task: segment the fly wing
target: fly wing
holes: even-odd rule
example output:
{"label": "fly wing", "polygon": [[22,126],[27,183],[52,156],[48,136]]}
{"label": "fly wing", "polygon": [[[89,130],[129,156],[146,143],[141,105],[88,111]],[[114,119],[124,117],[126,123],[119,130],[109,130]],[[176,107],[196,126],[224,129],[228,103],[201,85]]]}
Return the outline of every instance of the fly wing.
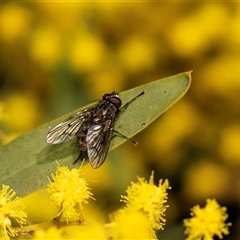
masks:
{"label": "fly wing", "polygon": [[90,109],[86,109],[86,110],[78,112],[72,115],[68,118],[59,124],[49,131],[46,137],[46,142],[52,144],[57,144],[75,139],[76,137],[76,135],[82,125],[82,124],[87,117],[92,113],[90,113]]}
{"label": "fly wing", "polygon": [[88,157],[92,168],[99,168],[104,162],[106,158],[109,148],[112,135],[112,127],[111,120],[106,121],[100,125],[94,125],[89,128],[86,139]]}

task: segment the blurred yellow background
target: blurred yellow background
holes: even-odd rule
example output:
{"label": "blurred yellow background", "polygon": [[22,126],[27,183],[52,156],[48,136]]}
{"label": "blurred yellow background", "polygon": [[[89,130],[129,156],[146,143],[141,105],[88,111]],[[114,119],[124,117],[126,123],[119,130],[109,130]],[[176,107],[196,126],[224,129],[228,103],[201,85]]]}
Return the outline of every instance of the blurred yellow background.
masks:
{"label": "blurred yellow background", "polygon": [[[197,204],[204,205],[206,198],[216,198],[219,204],[228,207],[229,219],[234,225],[230,228],[231,235],[223,239],[240,239],[239,225],[240,221],[239,207],[240,193],[240,46],[240,3],[226,2],[171,2],[128,2],[91,2],[87,3],[73,2],[64,3],[28,2],[0,2],[0,145],[5,144],[15,137],[40,125],[88,103],[101,98],[102,94],[115,90],[119,92],[158,79],[189,70],[194,69],[192,86],[184,98],[144,131],[133,138],[140,143],[136,148],[129,142],[110,153],[106,162],[99,170],[93,170],[88,166],[84,167],[85,175],[95,195],[94,214],[100,209],[105,217],[122,204],[118,201],[129,184],[139,176],[149,178],[151,171],[155,171],[155,180],[168,178],[172,187],[169,198],[169,208],[166,215],[167,220],[165,233],[169,233],[173,228],[181,234],[180,239],[184,239],[182,224],[183,218],[189,217],[190,208]],[[41,221],[43,217],[39,213],[31,218],[33,222]],[[162,240],[166,235],[160,235]]]}

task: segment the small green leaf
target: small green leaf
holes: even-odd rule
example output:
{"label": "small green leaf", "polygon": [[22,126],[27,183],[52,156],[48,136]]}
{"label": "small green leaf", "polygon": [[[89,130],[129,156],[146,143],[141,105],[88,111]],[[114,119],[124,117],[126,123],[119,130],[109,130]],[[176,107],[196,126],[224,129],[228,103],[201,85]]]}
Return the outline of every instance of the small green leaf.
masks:
{"label": "small green leaf", "polygon": [[[0,184],[9,185],[20,197],[35,191],[44,186],[48,183],[48,176],[55,172],[57,166],[56,159],[61,166],[66,164],[70,168],[76,167],[73,163],[79,155],[79,150],[76,141],[67,142],[56,145],[46,144],[45,139],[46,135],[50,128],[62,121],[74,112],[68,114],[41,126],[19,137],[1,148],[0,153],[0,159],[1,163],[0,172]],[[131,103],[118,117],[114,128],[119,132],[128,137],[131,137],[144,129],[183,96],[189,88],[191,81],[191,71],[148,83],[132,89],[120,93],[123,105],[139,94],[144,91],[144,94]],[[114,137],[111,142],[110,150],[115,148],[127,140],[121,137]],[[76,110],[76,112],[92,105],[92,104]]]}

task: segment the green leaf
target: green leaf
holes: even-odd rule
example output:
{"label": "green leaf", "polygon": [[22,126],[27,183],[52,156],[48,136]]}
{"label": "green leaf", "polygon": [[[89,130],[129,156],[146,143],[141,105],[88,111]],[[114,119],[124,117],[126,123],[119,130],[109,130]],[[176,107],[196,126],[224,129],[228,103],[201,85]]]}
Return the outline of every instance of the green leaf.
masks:
{"label": "green leaf", "polygon": [[[35,191],[44,186],[48,183],[48,176],[55,172],[57,166],[56,159],[61,166],[66,165],[70,168],[79,167],[73,164],[79,154],[79,150],[76,141],[67,142],[56,145],[47,144],[45,141],[46,134],[50,128],[62,121],[74,112],[68,114],[41,126],[19,137],[1,148],[0,153],[0,159],[1,163],[0,172],[0,184],[9,185],[20,197]],[[131,137],[144,129],[183,96],[189,88],[191,81],[191,72],[187,72],[151,82],[129,90],[120,93],[123,105],[132,99],[144,90],[144,94],[131,103],[120,115],[117,120],[114,128],[119,132],[128,137]],[[114,137],[111,142],[110,150],[115,148],[127,140],[121,137]],[[92,105],[92,104],[73,111],[76,112]]]}

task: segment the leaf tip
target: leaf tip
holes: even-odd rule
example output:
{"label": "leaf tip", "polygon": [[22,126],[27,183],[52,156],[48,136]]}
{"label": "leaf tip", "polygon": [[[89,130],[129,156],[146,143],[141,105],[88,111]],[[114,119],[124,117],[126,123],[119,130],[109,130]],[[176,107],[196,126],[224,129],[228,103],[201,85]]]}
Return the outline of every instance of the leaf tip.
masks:
{"label": "leaf tip", "polygon": [[189,81],[189,85],[188,86],[192,85],[191,84],[192,78],[192,74],[191,76],[192,72],[196,69],[195,68],[193,69],[186,72],[186,73],[188,77]]}

